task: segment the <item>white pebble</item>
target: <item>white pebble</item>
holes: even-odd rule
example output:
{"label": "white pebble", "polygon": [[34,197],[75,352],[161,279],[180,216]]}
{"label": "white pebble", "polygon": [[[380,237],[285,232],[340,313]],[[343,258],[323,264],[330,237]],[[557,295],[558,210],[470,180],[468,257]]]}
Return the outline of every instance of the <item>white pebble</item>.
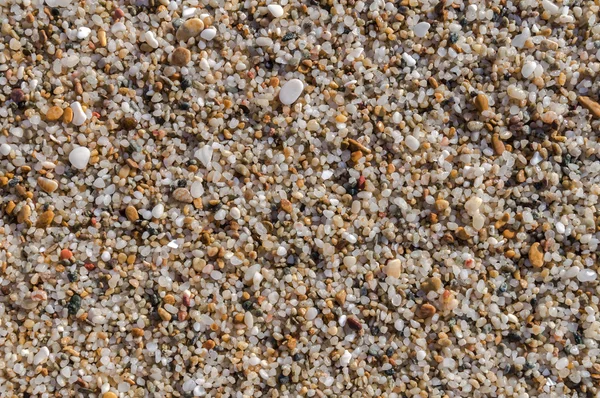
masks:
{"label": "white pebble", "polygon": [[34,357],[33,362],[34,365],[38,365],[44,363],[49,357],[50,352],[48,348],[44,346],[38,351]]}
{"label": "white pebble", "polygon": [[84,124],[87,118],[86,114],[83,109],[80,103],[78,102],[74,102],[71,104],[71,108],[73,112],[73,116],[72,123],[77,126],[80,126]]}
{"label": "white pebble", "polygon": [[209,41],[213,40],[217,33],[217,32],[216,28],[212,27],[210,27],[203,30],[200,35],[201,38],[207,41]]}
{"label": "white pebble", "polygon": [[305,318],[310,321],[314,320],[317,316],[318,315],[318,311],[316,308],[312,307],[310,307],[307,311],[305,315]]}
{"label": "white pebble", "polygon": [[402,55],[403,60],[404,60],[409,67],[412,67],[416,65],[416,61],[412,56],[405,52]]}
{"label": "white pebble", "polygon": [[77,28],[77,38],[80,40],[86,39],[90,34],[91,33],[91,29],[88,27],[84,26]]}
{"label": "white pebble", "polygon": [[79,146],[75,148],[70,152],[69,156],[69,160],[72,166],[78,169],[85,169],[89,163],[90,157],[90,151],[88,148]]}
{"label": "white pebble", "polygon": [[191,196],[194,198],[198,198],[202,196],[204,192],[204,190],[203,185],[201,181],[194,181],[191,186],[190,189]]}
{"label": "white pebble", "polygon": [[411,135],[406,137],[406,141],[405,141],[407,146],[411,151],[415,151],[419,149],[420,145],[420,143],[418,139]]}
{"label": "white pebble", "polygon": [[388,262],[385,268],[385,272],[388,277],[391,277],[397,279],[399,278],[401,274],[402,266],[401,260],[397,259],[393,259],[389,261]]}
{"label": "white pebble", "polygon": [[580,282],[588,282],[595,281],[597,278],[597,274],[594,270],[588,269],[583,269],[578,273],[577,278]]}
{"label": "white pebble", "polygon": [[302,80],[296,79],[292,79],[284,84],[279,93],[279,98],[282,104],[286,105],[290,105],[294,103],[301,95],[304,88]]}
{"label": "white pebble", "polygon": [[555,366],[557,370],[561,370],[567,367],[569,363],[569,362],[568,358],[564,357],[563,357],[556,362]]}
{"label": "white pebble", "polygon": [[341,356],[339,361],[341,366],[344,367],[348,366],[350,363],[352,357],[351,353],[346,350],[345,350],[344,354]]}
{"label": "white pebble", "polygon": [[160,218],[164,213],[164,205],[162,203],[156,204],[152,210],[152,216],[155,218]]}
{"label": "white pebble", "polygon": [[159,43],[153,31],[147,31],[145,34],[145,39],[147,44],[151,46],[151,47],[155,49],[159,47]]}
{"label": "white pebble", "polygon": [[544,9],[545,10],[552,15],[555,15],[559,13],[560,9],[557,5],[553,3],[548,0],[542,0],[542,5]]}
{"label": "white pebble", "polygon": [[427,22],[419,22],[421,23],[417,23],[413,28],[413,31],[417,37],[421,37],[419,38],[425,37],[429,30],[431,25]]}
{"label": "white pebble", "polygon": [[533,61],[529,61],[524,64],[521,70],[521,73],[524,78],[528,78],[533,75],[533,74],[535,70],[538,65],[537,62]]}
{"label": "white pebble", "polygon": [[271,4],[267,6],[268,10],[274,18],[278,18],[282,16],[283,16],[284,12],[283,8],[280,5],[276,4]]}
{"label": "white pebble", "polygon": [[9,155],[11,151],[11,146],[8,144],[4,143],[0,145],[0,154],[4,155],[5,156]]}

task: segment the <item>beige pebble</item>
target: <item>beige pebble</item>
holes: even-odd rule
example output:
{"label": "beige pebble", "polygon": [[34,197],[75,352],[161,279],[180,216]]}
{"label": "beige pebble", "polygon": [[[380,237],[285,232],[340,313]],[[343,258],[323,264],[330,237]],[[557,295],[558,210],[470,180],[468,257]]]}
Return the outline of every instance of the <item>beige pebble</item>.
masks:
{"label": "beige pebble", "polygon": [[447,200],[443,199],[437,199],[435,203],[435,207],[437,211],[442,211],[446,210],[449,206],[449,202]]}
{"label": "beige pebble", "polygon": [[160,317],[163,321],[170,321],[172,317],[170,313],[163,308],[159,308],[158,311],[158,313]]}
{"label": "beige pebble", "polygon": [[50,193],[54,192],[58,188],[58,184],[56,181],[46,178],[42,177],[38,177],[37,182],[38,186],[44,191],[48,193]]}
{"label": "beige pebble", "polygon": [[191,52],[186,48],[182,47],[178,47],[173,53],[171,57],[171,63],[175,66],[184,66],[188,64],[191,60]]}
{"label": "beige pebble", "polygon": [[398,259],[393,259],[389,261],[388,261],[385,267],[385,272],[388,277],[396,278],[397,279],[400,277],[402,269],[402,264],[400,260]]}
{"label": "beige pebble", "polygon": [[125,212],[126,216],[129,221],[134,222],[138,220],[139,219],[139,215],[137,210],[134,206],[130,205],[126,208]]}
{"label": "beige pebble", "polygon": [[499,137],[499,134],[493,134],[492,139],[492,144],[494,151],[497,155],[502,155],[505,149],[505,146],[503,142]]}
{"label": "beige pebble", "polygon": [[187,20],[181,25],[177,31],[176,36],[177,40],[182,41],[186,41],[193,37],[197,36],[201,33],[204,28],[204,22],[198,18],[193,18]]}

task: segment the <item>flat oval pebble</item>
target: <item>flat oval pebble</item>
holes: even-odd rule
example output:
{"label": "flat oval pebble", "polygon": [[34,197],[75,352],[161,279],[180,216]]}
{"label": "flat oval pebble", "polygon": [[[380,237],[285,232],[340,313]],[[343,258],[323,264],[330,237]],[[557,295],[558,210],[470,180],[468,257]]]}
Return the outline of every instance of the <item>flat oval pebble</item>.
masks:
{"label": "flat oval pebble", "polygon": [[210,27],[205,29],[201,32],[200,37],[205,40],[209,41],[213,40],[216,36],[217,35],[217,31],[216,28],[212,27]]}
{"label": "flat oval pebble", "polygon": [[69,155],[69,160],[72,166],[78,169],[85,169],[89,163],[90,157],[90,151],[88,148],[79,146],[74,148]]}
{"label": "flat oval pebble", "polygon": [[70,107],[73,113],[72,123],[77,126],[81,126],[82,125],[86,122],[87,118],[87,116],[79,102],[73,102]]}
{"label": "flat oval pebble", "polygon": [[279,99],[283,105],[290,105],[294,103],[301,95],[304,88],[304,85],[302,81],[298,79],[292,79],[284,84],[280,90],[279,95]]}

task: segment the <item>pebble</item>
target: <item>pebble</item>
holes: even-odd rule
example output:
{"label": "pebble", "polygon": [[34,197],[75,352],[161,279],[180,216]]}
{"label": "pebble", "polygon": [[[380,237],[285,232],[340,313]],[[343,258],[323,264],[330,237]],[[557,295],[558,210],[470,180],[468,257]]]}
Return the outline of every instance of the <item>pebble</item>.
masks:
{"label": "pebble", "polygon": [[115,393],[108,391],[110,392],[105,392],[102,397],[103,398],[118,398],[118,397]]}
{"label": "pebble", "polygon": [[77,37],[80,41],[81,40],[88,38],[91,33],[91,29],[88,27],[82,26],[77,29]]}
{"label": "pebble", "polygon": [[41,347],[35,355],[33,359],[33,364],[35,365],[39,365],[44,363],[48,360],[50,353],[48,347],[43,346],[45,347]]}
{"label": "pebble", "polygon": [[421,289],[427,293],[431,291],[438,291],[440,290],[442,286],[442,282],[440,278],[436,277],[433,277],[428,279],[422,284],[421,285]]}
{"label": "pebble", "polygon": [[153,207],[151,214],[152,214],[152,217],[157,218],[161,218],[164,213],[164,206],[161,202]]}
{"label": "pebble", "polygon": [[492,145],[495,153],[500,156],[504,153],[505,149],[505,146],[503,142],[499,137],[499,134],[496,133],[492,135]]}
{"label": "pebble", "polygon": [[63,118],[63,122],[69,124],[67,123],[71,123],[73,121],[74,115],[73,111],[71,107],[68,107],[64,109]]}
{"label": "pebble", "polygon": [[10,145],[5,143],[4,143],[0,145],[0,154],[4,156],[5,156],[9,155],[12,149]]}
{"label": "pebble", "polygon": [[401,260],[397,259],[393,259],[389,261],[388,261],[385,267],[385,272],[388,277],[391,277],[396,279],[400,278],[402,269],[402,265]]}
{"label": "pebble", "polygon": [[87,116],[79,102],[73,102],[70,107],[71,110],[73,115],[72,118],[72,122],[74,125],[79,126],[83,125],[86,121],[87,120]]}
{"label": "pebble", "polygon": [[89,162],[91,153],[89,149],[85,147],[78,146],[71,151],[69,155],[69,160],[72,166],[78,169],[82,170],[86,168]]}
{"label": "pebble", "polygon": [[437,199],[435,202],[435,206],[436,210],[441,212],[445,210],[449,207],[449,203],[447,200],[441,199]]}
{"label": "pebble", "polygon": [[177,188],[173,193],[173,198],[178,201],[184,203],[192,203],[194,199],[191,194],[189,190],[186,188]]}
{"label": "pebble", "polygon": [[286,105],[290,105],[294,103],[299,98],[302,93],[304,86],[301,80],[297,79],[292,79],[284,84],[280,90],[279,94],[279,98],[282,104]]}
{"label": "pebble", "polygon": [[20,103],[24,102],[26,98],[26,94],[25,93],[22,89],[16,88],[12,90],[10,95],[10,99],[16,103]]}
{"label": "pebble", "polygon": [[188,64],[191,60],[191,53],[187,48],[181,47],[179,47],[173,52],[171,60],[172,65],[177,66],[184,66]]}
{"label": "pebble", "polygon": [[405,141],[407,146],[411,151],[415,151],[419,149],[420,145],[420,143],[418,139],[411,135],[410,135],[406,137],[406,141]]}
{"label": "pebble", "polygon": [[418,318],[423,319],[427,319],[432,317],[436,313],[436,309],[433,305],[426,303],[419,306],[415,314]]}
{"label": "pebble", "polygon": [[46,178],[42,177],[38,177],[37,183],[40,188],[47,193],[51,193],[55,191],[58,187],[58,183],[56,181]]}
{"label": "pebble", "polygon": [[283,8],[280,5],[276,4],[270,4],[267,6],[268,10],[274,18],[279,18],[283,16],[284,12]]}
{"label": "pebble", "polygon": [[158,313],[160,317],[163,321],[170,321],[172,318],[172,316],[168,311],[161,307],[161,308],[158,309]]}
{"label": "pebble", "polygon": [[207,41],[211,41],[212,40],[216,37],[217,33],[217,32],[216,28],[212,27],[210,27],[203,30],[200,35],[201,38]]}
{"label": "pebble", "polygon": [[521,74],[522,74],[524,78],[528,78],[532,76],[535,70],[538,65],[535,61],[529,61],[524,64],[521,70]]}
{"label": "pebble", "polygon": [[125,212],[126,216],[129,221],[134,222],[138,220],[139,218],[139,214],[137,210],[134,206],[130,205],[126,208]]}
{"label": "pebble", "polygon": [[413,31],[417,37],[422,38],[426,36],[431,26],[428,22],[419,22],[413,27]]}
{"label": "pebble", "polygon": [[63,115],[64,112],[62,108],[58,106],[53,106],[48,109],[48,110],[46,114],[46,119],[49,121],[56,121],[60,119]]}
{"label": "pebble", "polygon": [[482,93],[478,93],[474,100],[474,104],[478,111],[481,112],[485,111],[489,109],[489,104],[488,99],[486,95]]}
{"label": "pebble", "polygon": [[198,36],[204,28],[204,24],[202,20],[198,18],[192,18],[187,20],[181,25],[177,31],[176,36],[177,40],[187,42],[190,38]]}
{"label": "pebble", "polygon": [[402,58],[406,64],[407,66],[412,67],[416,65],[416,60],[409,54],[405,52],[403,53],[402,54]]}
{"label": "pebble", "polygon": [[540,243],[536,242],[530,246],[528,257],[533,267],[538,268],[542,267],[544,264],[544,254],[541,246]]}
{"label": "pebble", "polygon": [[577,279],[581,282],[591,282],[596,280],[597,278],[597,272],[593,270],[589,269],[581,269],[577,275]]}

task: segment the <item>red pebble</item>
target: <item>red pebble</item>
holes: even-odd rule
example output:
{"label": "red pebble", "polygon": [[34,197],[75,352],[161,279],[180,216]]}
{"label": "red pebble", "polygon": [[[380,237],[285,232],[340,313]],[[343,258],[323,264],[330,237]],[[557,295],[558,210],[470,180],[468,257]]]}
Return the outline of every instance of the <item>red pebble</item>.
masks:
{"label": "red pebble", "polygon": [[61,249],[60,258],[63,260],[67,260],[72,258],[73,257],[73,253],[68,249],[63,249],[62,251]]}
{"label": "red pebble", "polygon": [[365,187],[366,183],[366,181],[365,177],[361,175],[358,180],[357,186],[358,190],[362,191]]}
{"label": "red pebble", "polygon": [[95,265],[91,263],[85,263],[84,266],[88,271],[91,271],[95,269]]}
{"label": "red pebble", "polygon": [[113,18],[114,20],[118,20],[124,17],[125,14],[124,13],[120,8],[116,8],[113,14]]}

